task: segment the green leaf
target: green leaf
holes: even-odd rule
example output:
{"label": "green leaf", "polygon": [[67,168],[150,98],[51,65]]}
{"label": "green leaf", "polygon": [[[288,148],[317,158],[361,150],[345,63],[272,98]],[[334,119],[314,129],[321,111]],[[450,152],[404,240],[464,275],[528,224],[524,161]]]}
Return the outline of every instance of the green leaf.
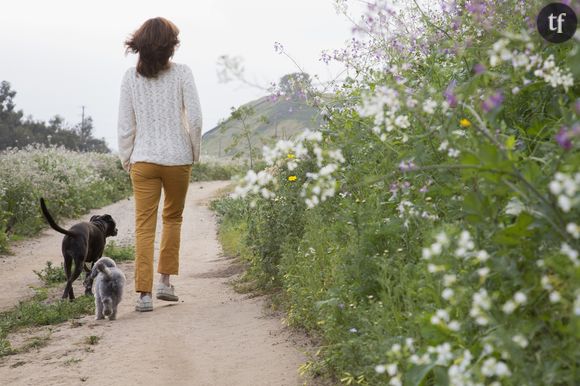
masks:
{"label": "green leaf", "polygon": [[516,139],[514,135],[512,135],[508,137],[505,143],[506,149],[509,150],[513,150],[515,147]]}
{"label": "green leaf", "polygon": [[406,374],[405,381],[405,386],[417,386],[421,385],[424,380],[431,370],[435,367],[436,363],[432,363],[428,365],[413,366]]}

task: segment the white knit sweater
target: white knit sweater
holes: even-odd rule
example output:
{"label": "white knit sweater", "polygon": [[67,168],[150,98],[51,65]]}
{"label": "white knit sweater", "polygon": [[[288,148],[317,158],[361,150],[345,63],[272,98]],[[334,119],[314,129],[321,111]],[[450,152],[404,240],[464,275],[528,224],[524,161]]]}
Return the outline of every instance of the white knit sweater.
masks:
{"label": "white knit sweater", "polygon": [[129,68],[126,72],[122,82],[118,118],[118,141],[119,155],[125,171],[130,169],[130,164],[141,161],[164,165],[185,165],[199,161],[201,141],[202,119],[201,109],[192,71],[187,65],[171,63],[170,68],[162,72],[155,78],[147,78],[138,74],[135,67]]}

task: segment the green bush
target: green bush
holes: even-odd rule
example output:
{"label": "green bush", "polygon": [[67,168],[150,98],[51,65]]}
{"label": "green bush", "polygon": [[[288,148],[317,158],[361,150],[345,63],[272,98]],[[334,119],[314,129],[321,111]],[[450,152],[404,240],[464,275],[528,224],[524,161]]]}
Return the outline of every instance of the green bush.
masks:
{"label": "green bush", "polygon": [[[580,383],[580,274],[578,217],[580,213],[580,85],[572,78],[580,76],[580,51],[574,41],[556,45],[548,45],[525,20],[533,20],[543,5],[542,1],[469,2],[457,2],[457,8],[427,15],[414,4],[406,12],[414,12],[420,19],[402,34],[386,37],[373,30],[367,53],[358,51],[349,58],[358,76],[346,80],[331,103],[323,107],[326,124],[318,133],[307,132],[291,143],[282,141],[264,155],[270,167],[259,173],[249,172],[235,191],[246,212],[222,210],[223,222],[232,221],[247,233],[243,239],[256,272],[281,286],[290,324],[318,333],[323,339],[319,356],[310,368],[333,375],[344,384],[439,385],[499,384],[512,385],[571,385]],[[380,1],[368,10],[369,23],[378,23],[388,12]],[[397,49],[384,42],[397,42]],[[287,178],[296,176],[293,186]]]}
{"label": "green bush", "polygon": [[202,181],[225,180],[230,180],[234,176],[241,173],[242,169],[240,166],[234,164],[216,163],[194,163],[192,167],[191,181],[195,182]]}
{"label": "green bush", "polygon": [[128,245],[129,246],[119,245],[114,241],[111,241],[106,244],[103,254],[103,256],[109,257],[117,263],[125,261],[133,261],[135,258],[135,250],[134,246]]}
{"label": "green bush", "polygon": [[[39,271],[33,271],[37,276],[44,284],[44,285],[48,285],[66,282],[66,273],[65,275],[63,264],[55,268],[50,261],[47,261],[45,267]],[[74,270],[74,267],[71,268]]]}
{"label": "green bush", "polygon": [[0,250],[6,250],[9,235],[31,236],[46,226],[46,221],[40,211],[39,198],[44,197],[54,218],[73,217],[86,213],[90,209],[100,207],[128,196],[131,190],[128,175],[122,168],[116,156],[97,153],[80,153],[54,147],[29,146],[23,149],[12,149],[0,153],[0,215]]}

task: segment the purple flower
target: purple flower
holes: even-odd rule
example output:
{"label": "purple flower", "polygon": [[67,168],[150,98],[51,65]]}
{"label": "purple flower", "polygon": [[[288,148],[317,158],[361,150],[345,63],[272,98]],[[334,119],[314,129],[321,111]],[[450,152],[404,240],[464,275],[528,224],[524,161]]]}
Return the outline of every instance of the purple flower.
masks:
{"label": "purple flower", "polygon": [[453,79],[447,87],[443,94],[447,102],[451,108],[455,108],[456,107],[458,102],[456,97],[454,93],[454,89],[456,85],[456,81],[454,80]]}
{"label": "purple flower", "polygon": [[556,142],[558,143],[560,147],[566,151],[571,150],[572,146],[571,136],[566,127],[562,127],[555,137]]}
{"label": "purple flower", "polygon": [[473,68],[474,73],[477,75],[484,73],[486,70],[485,66],[483,64],[479,63],[473,67]]}
{"label": "purple flower", "polygon": [[400,170],[404,172],[409,171],[416,169],[416,165],[411,161],[405,162],[406,161],[401,161],[401,163],[399,165]]}
{"label": "purple flower", "polygon": [[504,97],[501,91],[496,91],[496,92],[486,99],[482,104],[482,108],[485,112],[489,112],[499,107],[502,103],[504,99]]}

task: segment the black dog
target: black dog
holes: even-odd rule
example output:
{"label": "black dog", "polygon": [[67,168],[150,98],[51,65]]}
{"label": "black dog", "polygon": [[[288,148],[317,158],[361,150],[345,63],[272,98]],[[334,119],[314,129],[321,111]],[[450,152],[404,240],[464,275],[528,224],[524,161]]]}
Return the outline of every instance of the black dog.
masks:
{"label": "black dog", "polygon": [[[79,276],[84,267],[86,273],[91,271],[85,267],[85,263],[95,263],[102,255],[106,242],[106,237],[117,235],[116,223],[110,215],[106,214],[102,216],[92,216],[89,222],[82,222],[74,225],[68,230],[61,228],[54,220],[50,214],[46,206],[43,198],[40,198],[40,203],[43,214],[50,225],[53,229],[65,235],[62,244],[62,251],[64,258],[64,267],[67,279],[67,283],[62,298],[68,298],[71,300],[75,299],[72,284]],[[87,288],[85,294],[92,294],[91,289]],[[72,262],[74,261],[74,271],[71,275]]]}

